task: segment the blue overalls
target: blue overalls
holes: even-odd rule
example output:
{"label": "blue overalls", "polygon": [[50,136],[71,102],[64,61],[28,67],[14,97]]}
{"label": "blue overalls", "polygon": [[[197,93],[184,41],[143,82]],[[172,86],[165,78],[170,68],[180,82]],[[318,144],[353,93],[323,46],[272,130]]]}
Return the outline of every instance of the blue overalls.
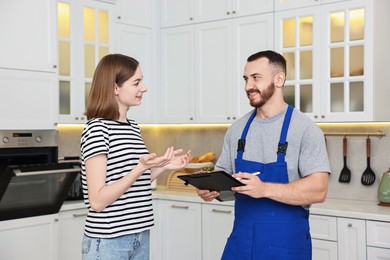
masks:
{"label": "blue overalls", "polygon": [[[246,195],[236,193],[235,202],[235,217],[233,229],[225,247],[222,260],[242,260],[246,259],[259,260],[274,260],[278,259],[289,260],[302,260],[311,259],[311,237],[309,231],[309,222],[308,224],[309,211],[300,206],[293,206],[265,198],[256,199]],[[260,172],[259,178],[264,182],[288,183],[287,163],[285,161],[285,155],[287,148],[286,138],[293,109],[291,106],[288,106],[281,132],[277,155],[277,162],[265,163],[243,160],[243,155],[245,144],[245,139],[249,128],[256,114],[256,109],[249,119],[243,131],[241,138],[238,143],[238,153],[235,162],[235,166],[236,172]]]}

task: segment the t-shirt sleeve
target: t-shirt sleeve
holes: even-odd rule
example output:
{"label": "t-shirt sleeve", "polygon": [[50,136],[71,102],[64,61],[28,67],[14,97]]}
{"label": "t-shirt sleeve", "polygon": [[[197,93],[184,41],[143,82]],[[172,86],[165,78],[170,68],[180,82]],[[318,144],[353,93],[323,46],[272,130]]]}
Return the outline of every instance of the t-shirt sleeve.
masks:
{"label": "t-shirt sleeve", "polygon": [[109,131],[107,127],[103,122],[96,120],[97,121],[92,121],[88,123],[82,134],[81,139],[81,153],[85,161],[90,158],[99,154],[108,154],[109,140]]}
{"label": "t-shirt sleeve", "polygon": [[308,176],[313,173],[322,172],[331,172],[329,162],[328,156],[326,148],[325,139],[322,130],[317,126],[312,126],[307,129],[303,139],[299,157],[299,171],[302,177]]}

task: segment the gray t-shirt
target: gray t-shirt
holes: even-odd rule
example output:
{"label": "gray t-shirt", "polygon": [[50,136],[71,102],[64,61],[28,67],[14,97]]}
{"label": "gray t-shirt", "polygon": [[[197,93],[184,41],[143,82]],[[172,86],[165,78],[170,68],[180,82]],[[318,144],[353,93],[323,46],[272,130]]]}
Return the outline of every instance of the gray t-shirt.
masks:
{"label": "gray t-shirt", "polygon": [[[287,163],[289,182],[291,182],[317,172],[330,172],[330,167],[323,132],[311,119],[298,110],[294,109],[288,131],[287,138],[288,146],[285,159]],[[255,117],[249,129],[246,139],[245,150],[242,159],[264,163],[277,162],[277,150],[282,126],[287,109],[287,106],[284,111],[273,117],[269,118],[259,118]],[[223,170],[229,173],[235,173],[235,168],[234,161],[237,155],[237,143],[248,120],[253,111],[251,111],[233,123],[226,133],[221,155],[218,160],[215,168],[218,170]]]}

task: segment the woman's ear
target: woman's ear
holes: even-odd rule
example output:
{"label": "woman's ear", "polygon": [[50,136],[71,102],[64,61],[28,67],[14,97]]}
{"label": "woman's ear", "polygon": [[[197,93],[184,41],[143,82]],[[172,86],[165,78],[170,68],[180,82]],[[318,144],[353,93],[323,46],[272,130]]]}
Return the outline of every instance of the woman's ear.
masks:
{"label": "woman's ear", "polygon": [[281,72],[280,72],[276,74],[274,78],[274,85],[278,88],[279,88],[283,87],[286,78],[285,73]]}
{"label": "woman's ear", "polygon": [[117,83],[115,83],[114,88],[114,92],[115,96],[118,96],[119,94],[119,85],[118,87]]}

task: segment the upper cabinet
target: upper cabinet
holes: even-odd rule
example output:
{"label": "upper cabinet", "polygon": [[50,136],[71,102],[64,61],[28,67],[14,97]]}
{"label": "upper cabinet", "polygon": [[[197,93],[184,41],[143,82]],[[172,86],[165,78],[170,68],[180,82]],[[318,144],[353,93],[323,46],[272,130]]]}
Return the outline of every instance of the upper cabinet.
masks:
{"label": "upper cabinet", "polygon": [[13,1],[0,1],[0,30],[1,34],[0,49],[0,129],[55,129],[58,121],[58,94],[56,82],[57,60],[55,34],[56,29],[55,22],[55,2],[48,0],[31,1],[27,0],[17,0]]}
{"label": "upper cabinet", "polygon": [[[161,123],[230,123],[252,109],[246,96],[244,88],[244,82],[242,78],[244,66],[248,57],[252,54],[261,50],[273,48],[273,13],[268,13],[239,17],[232,17],[216,21],[197,23],[191,25],[179,26],[161,29],[161,66],[162,70]],[[220,8],[224,8],[225,4],[221,4]]]}
{"label": "upper cabinet", "polygon": [[317,6],[321,4],[323,4],[339,2],[350,1],[348,0],[275,0],[275,11],[287,10],[292,9],[307,7],[313,6]]}
{"label": "upper cabinet", "polygon": [[102,57],[112,52],[114,35],[114,5],[110,3],[90,0],[65,0],[57,2],[58,36],[59,76],[59,119],[61,123],[80,123],[87,122],[84,114],[95,68]]}
{"label": "upper cabinet", "polygon": [[26,0],[16,0],[14,1],[1,1],[0,6],[0,30],[1,34],[0,47],[0,68],[18,69],[35,71],[56,72],[57,60],[55,34],[55,2],[48,0],[38,0],[34,1]]}
{"label": "upper cabinet", "polygon": [[162,0],[160,8],[161,18],[161,27],[167,27],[191,24],[196,23],[212,21],[224,19],[229,19],[233,17],[238,17],[263,13],[272,12],[273,10],[273,0],[216,0],[212,1],[204,0]]}
{"label": "upper cabinet", "polygon": [[153,14],[153,10],[155,10],[152,0],[141,0],[143,1],[135,0],[115,0],[116,22],[136,26],[149,27],[151,28],[153,24],[153,20],[152,18]]}
{"label": "upper cabinet", "polygon": [[[390,9],[390,1],[374,1],[350,0],[352,1],[335,2],[323,1],[316,6],[285,11],[275,12],[275,49],[283,54],[287,61],[287,77],[284,91],[284,95],[287,102],[303,112],[317,122],[368,121],[386,121],[390,119],[390,114],[385,111],[386,99],[390,94],[390,89],[381,86],[386,83],[384,68],[389,66],[390,61],[383,59],[383,53],[387,53],[386,44],[390,42],[389,34],[385,32],[385,26],[380,26],[390,22],[389,17],[382,11]],[[374,70],[374,64],[382,64]]]}

